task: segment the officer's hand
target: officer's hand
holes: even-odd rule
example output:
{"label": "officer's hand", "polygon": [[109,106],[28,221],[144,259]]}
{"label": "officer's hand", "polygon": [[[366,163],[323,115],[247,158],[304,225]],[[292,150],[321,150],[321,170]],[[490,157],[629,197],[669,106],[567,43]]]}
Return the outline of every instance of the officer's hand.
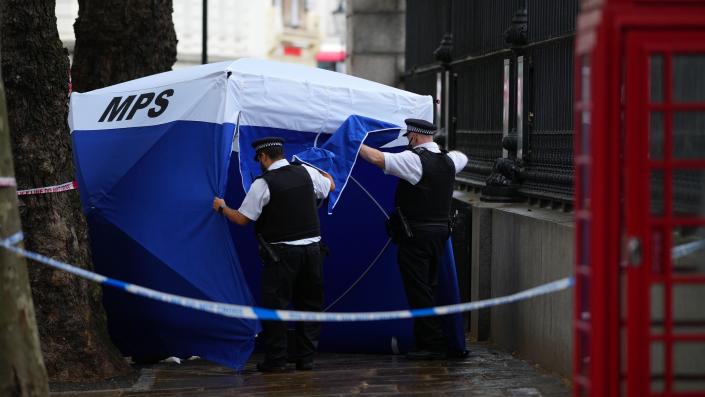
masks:
{"label": "officer's hand", "polygon": [[226,205],[225,201],[221,198],[217,197],[214,197],[213,202],[213,209],[216,211],[218,211],[221,206],[226,206]]}
{"label": "officer's hand", "polygon": [[330,181],[330,185],[329,192],[333,192],[335,189],[335,183],[333,177],[325,171],[319,170],[320,174],[322,175]]}

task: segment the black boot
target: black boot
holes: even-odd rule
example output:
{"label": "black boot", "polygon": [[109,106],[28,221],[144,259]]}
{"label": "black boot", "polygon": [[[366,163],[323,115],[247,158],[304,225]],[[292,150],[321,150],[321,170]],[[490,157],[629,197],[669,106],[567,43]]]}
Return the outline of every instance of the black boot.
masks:
{"label": "black boot", "polygon": [[308,371],[313,370],[314,364],[313,366],[313,361],[309,361],[299,360],[296,363],[296,370]]}

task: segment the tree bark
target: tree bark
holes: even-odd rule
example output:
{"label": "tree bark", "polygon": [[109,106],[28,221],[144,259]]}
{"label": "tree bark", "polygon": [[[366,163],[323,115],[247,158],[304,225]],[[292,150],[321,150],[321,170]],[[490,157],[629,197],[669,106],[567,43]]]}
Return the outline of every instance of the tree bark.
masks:
{"label": "tree bark", "polygon": [[[0,247],[0,331],[0,396],[48,396],[47,376],[41,353],[26,265],[26,260]],[[3,239],[20,230],[20,223],[16,190],[10,187],[0,187],[0,239]],[[14,173],[10,147],[10,139],[5,102],[4,87],[0,80],[0,177],[13,177]]]}
{"label": "tree bark", "polygon": [[[69,131],[67,124],[67,104],[69,64],[67,54],[58,36],[55,14],[55,3],[51,0],[2,0],[1,4],[2,68],[7,95],[7,103],[18,189],[59,184],[74,179]],[[76,277],[32,263],[29,270],[42,350],[48,374],[52,381],[94,381],[127,374],[133,371],[113,345],[108,335],[99,287]],[[30,196],[22,196],[20,210],[27,248],[62,261],[72,263],[88,269],[92,268],[85,220],[80,210],[79,195],[75,192]]]}
{"label": "tree bark", "polygon": [[79,0],[79,15],[74,25],[76,40],[72,73],[74,89],[80,93],[153,74],[170,70],[176,59],[176,36],[172,19],[173,6],[172,0]]}

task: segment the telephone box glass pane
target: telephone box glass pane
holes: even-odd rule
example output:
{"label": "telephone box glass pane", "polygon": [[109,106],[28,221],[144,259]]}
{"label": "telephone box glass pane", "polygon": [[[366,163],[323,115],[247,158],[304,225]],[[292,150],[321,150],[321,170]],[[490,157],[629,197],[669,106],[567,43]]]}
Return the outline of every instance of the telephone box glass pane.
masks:
{"label": "telephone box glass pane", "polygon": [[682,217],[701,217],[705,215],[705,170],[690,169],[673,170],[673,212],[675,216]]}
{"label": "telephone box glass pane", "polygon": [[663,285],[659,283],[660,284],[652,284],[650,294],[651,323],[651,335],[662,335],[664,331],[663,325],[664,311],[663,313],[664,298],[663,294],[664,290]]}
{"label": "telephone box glass pane", "polygon": [[663,207],[664,203],[663,196],[663,170],[653,170],[651,173],[651,181],[650,185],[651,195],[651,199],[650,206],[652,215],[657,215],[662,216],[664,213]]}
{"label": "telephone box glass pane", "polygon": [[673,96],[673,102],[705,102],[705,54],[682,54],[673,56],[672,66]]}
{"label": "telephone box glass pane", "polygon": [[650,98],[652,103],[659,103],[663,102],[663,55],[652,55],[650,58],[650,63],[649,67],[650,75]]}
{"label": "telephone box glass pane", "polygon": [[674,159],[705,159],[705,112],[691,111],[693,112],[675,112],[673,116],[673,155]]}
{"label": "telephone box glass pane", "polygon": [[[703,302],[705,302],[705,284],[677,284],[673,286],[673,293],[672,308],[674,327],[673,331],[677,334],[705,334],[705,310],[703,310]],[[705,355],[701,364],[705,367]],[[705,376],[705,370],[701,373]]]}
{"label": "telephone box glass pane", "polygon": [[649,148],[650,146],[649,155],[651,160],[661,160],[663,157],[663,146],[664,142],[663,135],[663,116],[662,112],[652,112],[650,115],[649,142]]}
{"label": "telephone box glass pane", "polygon": [[[705,275],[705,226],[681,226],[673,229],[672,237],[672,243],[671,252],[673,268],[674,273],[682,275]],[[705,311],[700,307],[703,315],[702,322],[705,327]],[[705,295],[701,295],[700,301],[705,303]]]}
{"label": "telephone box glass pane", "polygon": [[673,390],[677,392],[696,391],[701,391],[705,390],[705,342],[698,341],[696,342],[679,342],[674,344],[672,352],[673,356],[674,383]]}
{"label": "telephone box glass pane", "polygon": [[664,384],[663,380],[664,374],[664,349],[663,342],[651,342],[650,360],[651,390],[653,392],[664,392]]}

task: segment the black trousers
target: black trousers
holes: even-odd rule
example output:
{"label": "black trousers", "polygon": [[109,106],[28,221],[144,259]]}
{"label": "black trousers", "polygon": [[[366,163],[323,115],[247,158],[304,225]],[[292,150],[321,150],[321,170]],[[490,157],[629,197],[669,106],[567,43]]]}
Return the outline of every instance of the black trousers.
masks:
{"label": "black trousers", "polygon": [[[449,234],[447,228],[429,228],[425,229],[413,229],[413,237],[401,239],[398,246],[398,263],[408,302],[412,309],[434,307],[436,292],[438,285],[438,269]],[[417,349],[441,352],[446,352],[447,346],[439,316],[414,318],[414,332]]]}
{"label": "black trousers", "polygon": [[[287,309],[292,302],[294,310],[313,311],[322,311],[323,302],[322,257],[319,244],[315,243],[310,245],[298,246],[279,244],[271,245],[280,257],[280,262],[273,262],[267,255],[262,255],[264,266],[262,277],[262,302],[264,307],[274,309]],[[287,360],[287,323],[283,321],[263,321],[263,329],[265,345],[265,362],[274,365],[284,365]],[[297,356],[295,360],[306,363],[312,362],[317,346],[320,333],[320,323],[314,322],[296,322],[295,340]]]}

